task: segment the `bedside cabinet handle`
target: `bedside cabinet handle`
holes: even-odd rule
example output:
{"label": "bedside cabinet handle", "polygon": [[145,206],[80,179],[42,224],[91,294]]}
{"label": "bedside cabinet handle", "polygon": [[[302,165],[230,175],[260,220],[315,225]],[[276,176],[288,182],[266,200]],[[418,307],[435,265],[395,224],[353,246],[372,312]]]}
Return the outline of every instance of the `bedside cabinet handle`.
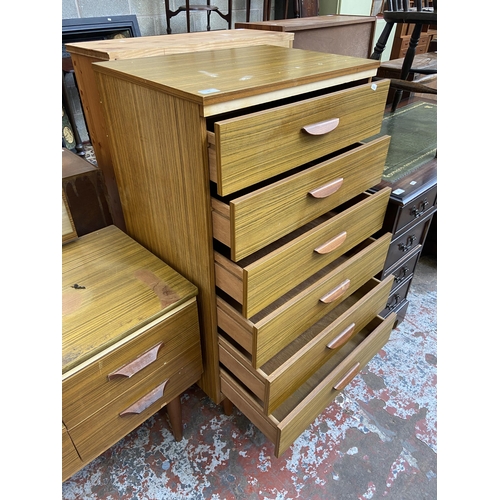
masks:
{"label": "bedside cabinet handle", "polygon": [[156,361],[159,349],[163,346],[163,342],[162,342],[152,348],[128,364],[124,365],[108,375],[108,380],[111,380],[115,378],[124,377],[130,378],[131,377],[144,368],[155,361]]}
{"label": "bedside cabinet handle", "polygon": [[409,268],[405,266],[406,267],[401,268],[397,277],[395,277],[395,283],[399,283],[404,280],[404,279],[409,271]]}
{"label": "bedside cabinet handle", "polygon": [[360,366],[359,362],[354,365],[340,381],[335,385],[334,384],[334,389],[339,390],[339,391],[344,389],[355,377],[358,374]]}
{"label": "bedside cabinet handle", "polygon": [[314,249],[314,252],[321,254],[327,254],[341,246],[345,240],[347,236],[346,230],[342,232],[330,240],[321,245]]}
{"label": "bedside cabinet handle", "polygon": [[344,281],[334,289],[329,292],[319,299],[323,303],[327,304],[332,302],[344,294],[349,287],[350,285],[350,281],[351,280],[347,279]]}
{"label": "bedside cabinet handle", "polygon": [[330,350],[336,349],[340,347],[346,343],[355,331],[355,323],[352,323],[336,337],[329,343],[327,344],[327,348],[332,349]]}
{"label": "bedside cabinet handle", "polygon": [[338,178],[331,182],[307,192],[315,198],[325,198],[329,196],[339,190],[343,182],[343,178]]}
{"label": "bedside cabinet handle", "polygon": [[125,410],[118,415],[122,416],[130,414],[140,414],[163,396],[163,392],[165,387],[169,380],[167,380],[161,384],[135,403]]}
{"label": "bedside cabinet handle", "polygon": [[334,119],[327,120],[304,126],[302,130],[311,135],[323,135],[328,133],[334,130],[338,126],[339,122],[339,118],[332,118]]}

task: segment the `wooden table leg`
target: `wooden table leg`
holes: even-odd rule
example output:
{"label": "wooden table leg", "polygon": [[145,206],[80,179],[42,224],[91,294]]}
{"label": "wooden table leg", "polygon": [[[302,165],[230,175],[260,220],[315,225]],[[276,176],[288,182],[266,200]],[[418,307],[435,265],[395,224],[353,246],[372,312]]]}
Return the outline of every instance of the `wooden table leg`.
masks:
{"label": "wooden table leg", "polygon": [[173,434],[176,441],[180,441],[182,438],[182,411],[181,404],[180,395],[179,395],[167,404],[166,407],[167,413],[169,417],[172,429]]}

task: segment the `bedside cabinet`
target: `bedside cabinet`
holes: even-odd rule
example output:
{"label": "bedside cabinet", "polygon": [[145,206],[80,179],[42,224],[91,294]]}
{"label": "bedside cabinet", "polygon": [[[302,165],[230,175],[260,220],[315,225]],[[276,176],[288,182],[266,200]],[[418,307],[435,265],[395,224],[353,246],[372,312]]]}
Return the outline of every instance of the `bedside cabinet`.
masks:
{"label": "bedside cabinet", "polygon": [[166,405],[175,438],[180,441],[182,434],[180,395],[201,377],[202,365],[196,287],[116,227],[110,226],[86,235],[63,246],[62,304],[62,369],[63,481],[68,478]]}
{"label": "bedside cabinet", "polygon": [[437,162],[435,158],[417,170],[392,184],[384,180],[371,190],[373,193],[390,186],[392,190],[386,215],[380,235],[390,231],[393,235],[387,257],[382,270],[377,277],[383,279],[390,275],[394,275],[394,283],[385,309],[381,312],[381,316],[385,317],[393,311],[397,314],[396,326],[404,319],[409,303],[407,299],[416,266],[421,255],[434,215],[437,211]]}
{"label": "bedside cabinet", "polygon": [[363,145],[360,141],[380,131],[390,81],[370,82],[380,64],[373,60],[272,46],[250,47],[93,64],[112,145],[113,160],[128,233],[199,287],[200,323],[205,369],[199,385],[217,403],[223,402],[226,412],[235,404],[274,444],[276,457],[284,452],[388,340],[396,315],[391,313],[385,320],[379,314],[386,306],[394,276],[381,280],[373,277],[383,269],[392,235],[372,236],[382,229],[391,188],[370,194],[367,190],[380,182],[390,141],[386,135]]}

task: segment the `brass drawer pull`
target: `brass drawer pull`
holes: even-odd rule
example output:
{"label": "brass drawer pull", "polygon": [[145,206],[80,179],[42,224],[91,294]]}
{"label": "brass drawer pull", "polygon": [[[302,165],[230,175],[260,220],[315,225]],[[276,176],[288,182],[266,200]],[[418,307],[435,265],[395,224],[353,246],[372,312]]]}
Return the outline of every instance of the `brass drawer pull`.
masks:
{"label": "brass drawer pull", "polygon": [[131,377],[144,368],[155,361],[156,361],[159,349],[163,346],[163,342],[161,342],[128,364],[124,365],[108,375],[109,380],[120,377],[125,377],[129,378]]}
{"label": "brass drawer pull", "polygon": [[414,218],[418,218],[423,215],[429,203],[426,197],[419,205],[420,211],[415,205],[411,208],[410,213],[410,214],[414,216]]}
{"label": "brass drawer pull", "polygon": [[334,118],[329,120],[307,125],[301,128],[310,135],[323,135],[329,133],[337,127],[339,123],[339,118]]}
{"label": "brass drawer pull", "polygon": [[334,389],[339,391],[344,389],[355,377],[358,373],[360,367],[360,363],[358,361],[347,373],[338,383],[334,385]]}
{"label": "brass drawer pull", "polygon": [[325,198],[329,196],[339,190],[343,182],[343,178],[338,178],[331,182],[310,191],[309,190],[309,194],[316,198]]}
{"label": "brass drawer pull", "polygon": [[337,336],[331,342],[327,344],[327,348],[332,349],[330,350],[336,349],[340,347],[346,343],[355,331],[355,323],[352,323]]}
{"label": "brass drawer pull", "polygon": [[415,235],[408,236],[406,244],[400,243],[399,243],[398,247],[402,252],[406,252],[410,250],[413,244],[416,240],[417,239]]}
{"label": "brass drawer pull", "polygon": [[349,287],[350,285],[350,281],[351,280],[347,279],[344,281],[338,286],[319,299],[323,303],[327,304],[332,302],[344,294]]}
{"label": "brass drawer pull", "polygon": [[120,413],[119,415],[122,416],[130,414],[140,414],[163,396],[163,393],[165,386],[169,380],[167,380],[161,384],[128,408]]}
{"label": "brass drawer pull", "polygon": [[346,230],[342,232],[330,240],[314,249],[315,252],[321,254],[325,254],[329,253],[339,247],[345,240],[347,236]]}

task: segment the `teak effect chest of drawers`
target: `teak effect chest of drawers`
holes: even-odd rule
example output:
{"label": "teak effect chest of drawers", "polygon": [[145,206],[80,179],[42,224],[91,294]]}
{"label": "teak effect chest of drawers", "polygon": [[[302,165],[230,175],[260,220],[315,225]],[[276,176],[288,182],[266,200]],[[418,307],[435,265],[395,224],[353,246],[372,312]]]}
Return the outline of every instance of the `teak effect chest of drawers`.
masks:
{"label": "teak effect chest of drawers", "polygon": [[201,378],[202,366],[198,314],[196,300],[197,288],[116,227],[109,226],[63,246],[62,307],[62,382],[63,480],[68,478],[119,440],[161,408],[166,405],[176,440],[182,438],[180,394]]}
{"label": "teak effect chest of drawers", "polygon": [[385,306],[394,277],[379,281],[373,277],[382,270],[392,234],[371,237],[382,228],[391,188],[372,194],[366,190],[380,182],[390,139],[387,135],[365,144],[359,141],[379,133],[390,81],[370,82],[379,65],[377,61],[280,47],[261,46],[93,64],[107,122],[118,185],[128,233],[196,285],[199,289],[200,323],[205,369],[198,385],[217,403],[234,403],[274,444],[277,457],[287,448],[388,340],[396,315],[389,315],[385,320],[378,315]]}

